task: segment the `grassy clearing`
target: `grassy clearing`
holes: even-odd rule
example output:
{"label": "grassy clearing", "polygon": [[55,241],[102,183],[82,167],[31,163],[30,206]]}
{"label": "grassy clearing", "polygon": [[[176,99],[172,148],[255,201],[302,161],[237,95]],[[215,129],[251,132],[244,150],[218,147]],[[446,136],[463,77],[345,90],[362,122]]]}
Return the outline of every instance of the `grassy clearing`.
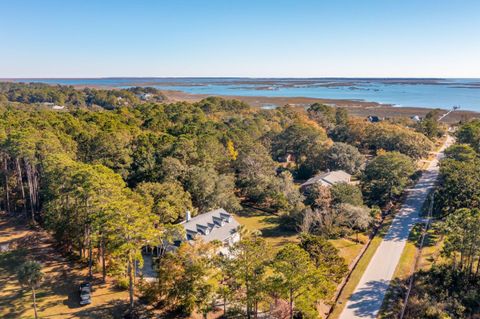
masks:
{"label": "grassy clearing", "polygon": [[358,263],[356,267],[353,271],[349,279],[341,293],[335,306],[329,318],[334,319],[339,317],[346,303],[356,287],[367,267],[374,255],[383,238],[387,232],[393,220],[393,215],[390,215],[385,218],[385,220],[378,232],[377,236],[373,238],[371,243]]}
{"label": "grassy clearing", "polygon": [[350,265],[355,259],[358,255],[362,249],[364,245],[363,243],[367,243],[368,237],[362,233],[359,237],[359,242],[352,240],[352,238],[347,238],[333,239],[329,241],[339,250],[339,255],[345,259],[347,265]]}
{"label": "grassy clearing", "polygon": [[[288,243],[294,243],[299,242],[298,233],[294,231],[282,229],[278,216],[262,212],[254,211],[246,211],[235,216],[238,222],[246,227],[250,231],[258,230],[270,245],[275,249],[279,249],[284,245]],[[363,234],[359,234],[359,243],[350,238],[333,239],[329,241],[339,250],[339,254],[343,257],[348,265],[358,256],[364,244],[362,243],[367,241],[368,237]]]}
{"label": "grassy clearing", "polygon": [[277,249],[288,243],[299,241],[297,232],[282,228],[279,219],[279,217],[268,213],[255,211],[245,211],[234,216],[240,224],[244,226],[247,230],[254,231],[260,231],[262,235],[271,246]]}

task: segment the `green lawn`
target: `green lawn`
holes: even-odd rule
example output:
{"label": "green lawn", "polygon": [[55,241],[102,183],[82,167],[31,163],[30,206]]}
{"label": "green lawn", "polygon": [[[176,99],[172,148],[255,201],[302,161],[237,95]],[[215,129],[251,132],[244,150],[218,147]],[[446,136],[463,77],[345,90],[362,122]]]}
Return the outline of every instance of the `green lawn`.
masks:
{"label": "green lawn", "polygon": [[[282,229],[278,216],[262,212],[254,211],[248,211],[235,215],[235,217],[239,223],[243,225],[249,230],[258,230],[271,246],[277,249],[288,243],[299,242],[298,233],[294,231]],[[339,250],[339,254],[345,259],[348,265],[354,260],[361,250],[363,246],[363,243],[358,243],[350,238],[342,238],[340,239],[333,239],[329,241]],[[367,238],[364,234],[360,234],[358,239],[362,242],[366,242]]]}
{"label": "green lawn", "polygon": [[[329,241],[339,250],[339,254],[343,257],[349,266],[359,254],[364,244],[356,242],[349,238],[342,238],[340,239],[333,239]],[[360,241],[366,242],[366,236],[360,236]]]}
{"label": "green lawn", "polygon": [[285,229],[281,227],[278,216],[262,212],[254,211],[247,211],[235,215],[236,220],[247,229],[251,231],[260,231],[269,244],[278,249],[286,243],[297,242],[299,241],[297,232]]}

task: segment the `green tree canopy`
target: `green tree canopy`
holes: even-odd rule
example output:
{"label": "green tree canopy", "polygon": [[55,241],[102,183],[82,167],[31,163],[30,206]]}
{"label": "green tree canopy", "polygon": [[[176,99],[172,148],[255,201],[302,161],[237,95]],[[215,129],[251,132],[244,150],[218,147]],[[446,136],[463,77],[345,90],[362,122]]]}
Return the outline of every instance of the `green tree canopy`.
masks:
{"label": "green tree canopy", "polygon": [[163,224],[177,222],[184,218],[186,210],[190,210],[194,215],[196,212],[192,205],[190,194],[184,190],[181,184],[175,180],[171,182],[157,183],[140,183],[135,190],[143,196],[150,197],[153,202],[152,208],[152,212],[159,217],[159,221]]}
{"label": "green tree canopy", "polygon": [[361,190],[358,186],[347,183],[341,182],[343,183],[338,183],[334,185],[330,188],[332,199],[332,205],[336,205],[344,203],[345,204],[350,204],[356,206],[363,206],[364,202],[363,203],[363,198]]}
{"label": "green tree canopy", "polygon": [[475,150],[468,144],[454,144],[446,149],[445,152],[445,157],[451,159],[458,161],[472,161],[477,158],[477,154]]}
{"label": "green tree canopy", "polygon": [[365,162],[365,157],[359,152],[357,148],[351,145],[345,143],[337,142],[332,145],[332,147],[326,151],[324,156],[325,164],[325,169],[334,170],[344,170],[351,174],[356,174],[362,169]]}
{"label": "green tree canopy", "polygon": [[370,204],[383,205],[392,200],[396,197],[401,195],[404,189],[410,182],[410,178],[415,171],[415,167],[411,158],[398,152],[388,152],[378,156],[368,163],[364,171],[362,178],[362,188],[364,193]]}
{"label": "green tree canopy", "polygon": [[287,299],[289,303],[289,318],[293,319],[295,310],[301,311],[304,317],[309,318],[316,318],[318,315],[316,308],[316,302],[322,297],[326,296],[331,287],[325,276],[318,270],[312,262],[308,253],[296,244],[287,244],[278,252],[273,262],[272,266],[274,273],[271,284],[275,285],[277,290],[281,292],[281,295]]}
{"label": "green tree canopy", "polygon": [[480,151],[480,119],[475,119],[471,121],[464,124],[459,127],[456,133],[457,141],[459,143],[468,144],[474,149],[478,152]]}

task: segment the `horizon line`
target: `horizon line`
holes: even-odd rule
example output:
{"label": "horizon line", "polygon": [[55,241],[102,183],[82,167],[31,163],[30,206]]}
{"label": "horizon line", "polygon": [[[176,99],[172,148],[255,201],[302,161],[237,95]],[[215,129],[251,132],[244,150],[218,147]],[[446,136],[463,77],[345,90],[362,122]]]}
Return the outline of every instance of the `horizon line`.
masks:
{"label": "horizon line", "polygon": [[424,76],[420,77],[416,76],[346,76],[320,76],[316,77],[308,76],[303,77],[301,76],[98,76],[76,77],[0,77],[0,80],[65,80],[88,79],[216,79],[220,78],[227,79],[429,79],[433,80],[446,79],[480,79],[480,75],[477,77],[454,77],[450,76],[446,77],[438,77]]}

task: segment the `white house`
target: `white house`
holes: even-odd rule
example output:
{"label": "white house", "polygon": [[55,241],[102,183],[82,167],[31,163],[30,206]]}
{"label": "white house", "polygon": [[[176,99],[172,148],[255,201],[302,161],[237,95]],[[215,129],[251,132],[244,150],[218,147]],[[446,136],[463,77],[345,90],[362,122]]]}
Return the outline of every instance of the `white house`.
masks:
{"label": "white house", "polygon": [[[188,210],[186,214],[186,220],[180,223],[185,229],[185,237],[179,240],[176,240],[174,244],[168,246],[167,251],[175,250],[182,242],[195,240],[196,238],[200,238],[205,242],[219,241],[223,244],[219,249],[218,254],[229,255],[229,247],[240,240],[239,228],[240,224],[236,221],[232,215],[227,212],[222,208],[208,212],[192,217]],[[137,269],[137,275],[143,277],[143,279],[149,282],[155,281],[157,277],[153,257],[158,254],[158,246],[156,251],[150,247],[145,247],[143,253],[144,266]]]}
{"label": "white house", "polygon": [[240,240],[238,229],[240,225],[231,214],[227,212],[222,208],[205,213],[200,214],[192,218],[189,211],[187,211],[186,220],[180,223],[184,228],[186,235],[185,241],[191,241],[197,238],[201,238],[205,242],[219,241],[223,244],[218,253],[228,254],[228,249],[231,245]]}

